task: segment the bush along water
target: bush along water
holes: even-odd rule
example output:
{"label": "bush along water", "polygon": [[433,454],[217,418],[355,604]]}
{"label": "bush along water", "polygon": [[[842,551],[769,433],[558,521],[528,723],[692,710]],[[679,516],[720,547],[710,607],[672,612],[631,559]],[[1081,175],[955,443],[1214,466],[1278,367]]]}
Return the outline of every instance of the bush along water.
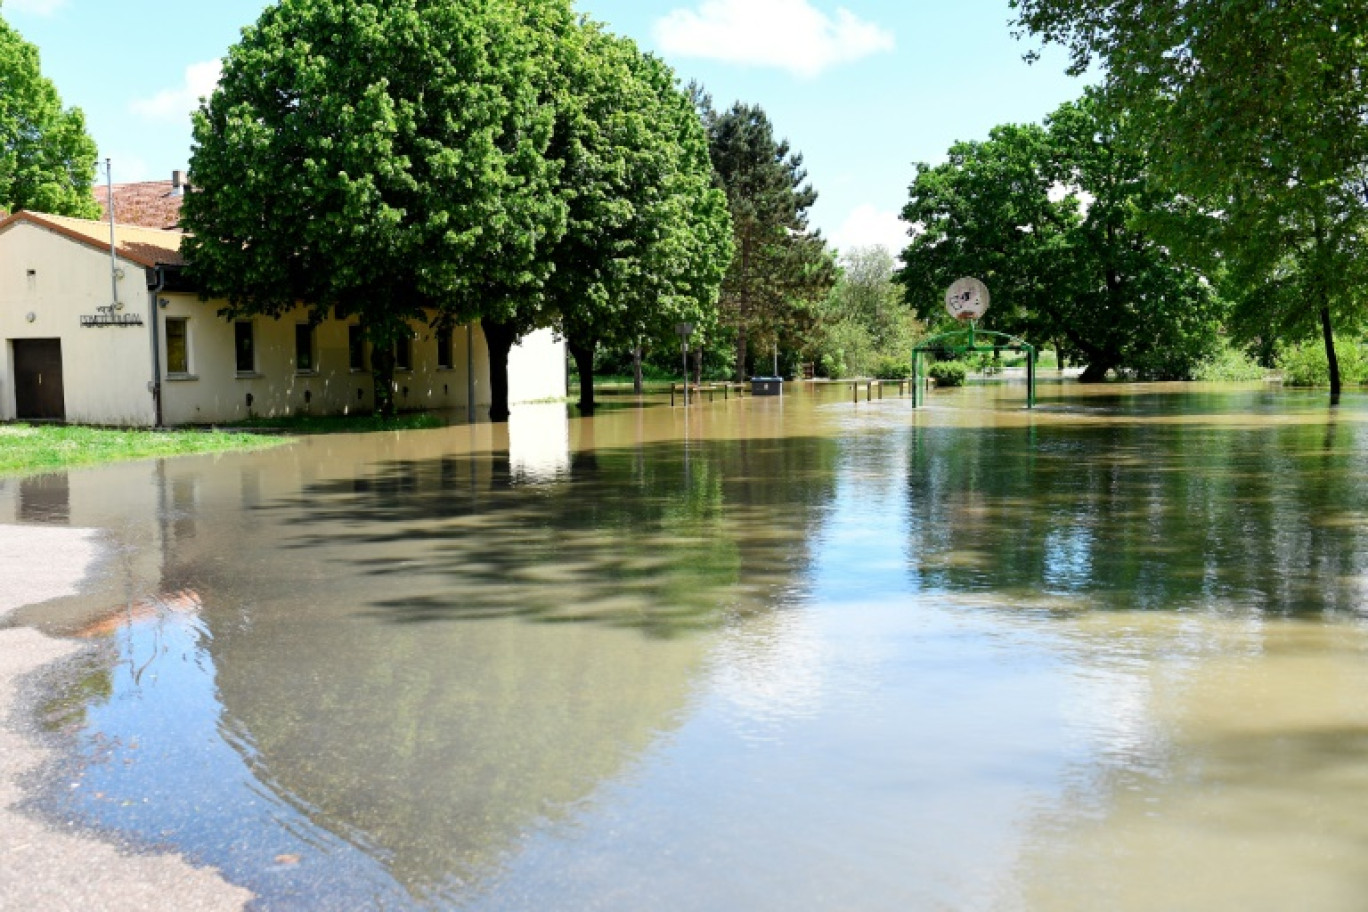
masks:
{"label": "bush along water", "polygon": [[905,380],[911,378],[911,367],[910,358],[902,358],[890,356],[883,356],[876,362],[873,372],[875,378],[882,380]]}
{"label": "bush along water", "polygon": [[928,369],[928,376],[933,379],[938,387],[955,387],[964,385],[967,376],[968,370],[965,364],[959,361],[938,361],[931,364]]}
{"label": "bush along water", "polygon": [[[1264,368],[1246,354],[1224,342],[1217,351],[1199,363],[1193,370],[1193,380],[1215,382],[1251,381],[1263,379],[1265,372]],[[1322,349],[1321,355],[1324,362],[1324,353]]]}
{"label": "bush along water", "polygon": [[[1282,372],[1284,383],[1289,386],[1304,387],[1329,386],[1328,362],[1323,343],[1317,338],[1283,349],[1278,360],[1278,365]],[[1368,360],[1360,340],[1344,341],[1336,339],[1335,348],[1343,383],[1347,385],[1363,384],[1368,379]]]}

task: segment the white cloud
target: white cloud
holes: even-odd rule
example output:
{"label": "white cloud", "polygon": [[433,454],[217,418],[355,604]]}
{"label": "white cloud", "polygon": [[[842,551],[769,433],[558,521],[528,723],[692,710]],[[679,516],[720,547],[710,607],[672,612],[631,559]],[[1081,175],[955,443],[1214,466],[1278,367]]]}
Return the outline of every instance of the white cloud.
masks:
{"label": "white cloud", "polygon": [[910,226],[893,212],[882,211],[869,204],[862,204],[854,209],[846,219],[830,236],[831,243],[840,251],[846,252],[858,247],[883,246],[895,257],[899,258],[909,242],[908,230]]}
{"label": "white cloud", "polygon": [[66,4],[66,0],[9,0],[8,9],[21,13],[27,13],[38,16],[50,16]]}
{"label": "white cloud", "polygon": [[894,37],[889,31],[840,7],[832,18],[816,8],[807,0],[705,0],[695,9],[676,9],[655,24],[654,38],[664,53],[776,68],[804,77],[813,77],[832,66],[894,49]]}
{"label": "white cloud", "polygon": [[215,60],[192,64],[185,69],[183,85],[177,88],[163,90],[150,98],[134,100],[130,106],[132,112],[150,120],[171,120],[181,118],[197,108],[200,98],[210,96],[216,87],[221,74],[221,61]]}

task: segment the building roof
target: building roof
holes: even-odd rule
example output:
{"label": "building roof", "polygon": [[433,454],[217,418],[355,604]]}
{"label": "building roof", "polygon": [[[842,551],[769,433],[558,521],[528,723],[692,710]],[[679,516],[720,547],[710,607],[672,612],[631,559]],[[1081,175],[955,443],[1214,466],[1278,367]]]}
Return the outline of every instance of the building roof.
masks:
{"label": "building roof", "polygon": [[[120,223],[158,229],[174,229],[179,227],[181,204],[185,187],[183,183],[178,186],[174,180],[113,184],[115,219]],[[101,209],[102,218],[108,219],[109,188],[105,186],[94,186],[91,193]]]}
{"label": "building roof", "polygon": [[[179,250],[184,233],[179,230],[161,230],[134,225],[116,224],[114,233],[116,254],[121,258],[145,267],[166,266],[182,266],[184,261]],[[20,211],[0,221],[0,234],[16,224],[25,223],[42,227],[99,250],[108,251],[110,247],[110,225],[104,222],[24,211]]]}

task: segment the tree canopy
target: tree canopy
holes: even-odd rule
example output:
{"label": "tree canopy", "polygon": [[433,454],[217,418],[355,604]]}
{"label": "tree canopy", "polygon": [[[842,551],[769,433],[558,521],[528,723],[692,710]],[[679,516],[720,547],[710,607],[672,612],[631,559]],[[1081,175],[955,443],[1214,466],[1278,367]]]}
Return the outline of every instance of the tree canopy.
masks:
{"label": "tree canopy", "polygon": [[808,212],[818,195],[808,182],[801,155],[792,151],[787,141],[776,138],[770,120],[761,107],[737,103],[725,112],[716,113],[707,97],[695,92],[709,137],[711,159],[718,183],[725,191],[733,228],[735,254],[723,283],[720,302],[723,324],[735,333],[735,378],[745,380],[749,346],[756,342],[778,346],[781,341],[801,339],[816,321],[816,309],[835,282],[835,262],[819,232],[809,230]]}
{"label": "tree canopy", "polygon": [[574,21],[568,2],[492,0],[455,4],[428,0],[283,0],[267,9],[228,52],[219,86],[195,116],[190,178],[198,189],[184,201],[187,262],[205,294],[227,298],[229,314],[278,314],[307,301],[316,320],[329,310],[359,319],[372,346],[377,411],[392,412],[393,344],[421,320],[530,322],[552,265],[540,253],[565,231],[566,205],[555,189],[560,164],[546,156],[554,125],[554,110],[545,102],[557,89],[549,48]]}
{"label": "tree canopy", "polygon": [[1184,378],[1215,342],[1219,308],[1210,287],[1198,273],[1180,263],[1145,231],[1139,216],[1162,207],[1166,198],[1148,179],[1143,160],[1117,140],[1117,126],[1103,116],[1091,98],[1060,107],[1044,125],[1006,125],[995,128],[986,142],[957,142],[942,166],[919,165],[902,218],[920,228],[904,253],[901,275],[909,300],[927,320],[943,319],[942,293],[957,277],[974,276],[984,280],[993,294],[993,306],[984,323],[999,330],[1053,343],[1063,356],[1086,363],[1083,380],[1101,380],[1110,369],[1127,369],[1140,375],[1159,378]]}
{"label": "tree canopy", "polygon": [[894,279],[898,265],[892,253],[882,246],[853,247],[840,255],[837,281],[821,307],[820,326],[810,341],[806,352],[820,372],[828,377],[865,376],[897,377],[910,368],[909,355],[921,328],[904,299],[903,287]]}
{"label": "tree canopy", "polygon": [[1340,392],[1332,332],[1333,321],[1359,322],[1367,305],[1361,293],[1368,219],[1368,66],[1368,6],[1357,0],[1300,0],[1294,3],[1239,0],[1012,0],[1022,30],[1069,49],[1074,73],[1101,62],[1105,88],[1114,108],[1127,112],[1129,138],[1147,152],[1154,174],[1209,222],[1198,235],[1210,255],[1233,263],[1244,293],[1241,322],[1246,334],[1307,334],[1319,325],[1331,367],[1332,399]]}
{"label": "tree canopy", "polygon": [[97,152],[95,143],[86,132],[84,117],[79,108],[64,108],[54,84],[42,75],[38,50],[0,18],[0,209],[11,211],[28,210],[85,218],[96,218],[100,211],[91,194]]}
{"label": "tree canopy", "polygon": [[564,163],[559,180],[569,213],[566,234],[547,252],[555,267],[546,289],[579,370],[582,414],[593,414],[593,359],[599,344],[631,348],[675,339],[675,323],[690,322],[701,330],[715,324],[718,289],[731,257],[731,231],[724,193],[713,187],[706,135],[688,96],[678,88],[673,72],[658,58],[641,53],[633,42],[611,35],[594,23],[585,23],[567,49],[568,94],[558,111],[556,132],[550,154]]}

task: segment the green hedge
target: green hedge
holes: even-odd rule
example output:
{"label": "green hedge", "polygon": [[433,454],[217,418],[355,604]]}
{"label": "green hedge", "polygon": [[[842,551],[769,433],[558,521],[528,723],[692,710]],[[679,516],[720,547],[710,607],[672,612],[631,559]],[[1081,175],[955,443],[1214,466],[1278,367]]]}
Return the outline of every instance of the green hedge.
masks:
{"label": "green hedge", "polygon": [[963,362],[957,361],[938,361],[932,363],[928,369],[928,376],[934,380],[939,387],[956,387],[964,385],[968,372],[967,366]]}

